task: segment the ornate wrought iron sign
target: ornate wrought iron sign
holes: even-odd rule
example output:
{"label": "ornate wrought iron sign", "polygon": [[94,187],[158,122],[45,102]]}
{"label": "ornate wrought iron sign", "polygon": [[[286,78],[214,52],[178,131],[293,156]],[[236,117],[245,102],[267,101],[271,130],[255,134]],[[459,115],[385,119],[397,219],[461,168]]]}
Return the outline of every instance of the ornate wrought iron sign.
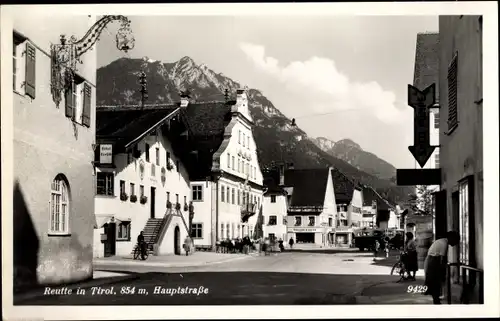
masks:
{"label": "ornate wrought iron sign", "polygon": [[127,17],[120,15],[106,15],[95,23],[80,40],[73,36],[67,39],[65,35],[61,35],[60,44],[51,44],[51,91],[53,99],[57,106],[60,104],[62,92],[71,88],[74,80],[75,73],[77,70],[77,63],[82,63],[81,59],[82,55],[92,48],[99,39],[102,32],[109,23],[115,21],[121,21],[121,26],[116,35],[116,45],[119,50],[126,52],[134,48],[135,42],[130,25],[130,21]]}

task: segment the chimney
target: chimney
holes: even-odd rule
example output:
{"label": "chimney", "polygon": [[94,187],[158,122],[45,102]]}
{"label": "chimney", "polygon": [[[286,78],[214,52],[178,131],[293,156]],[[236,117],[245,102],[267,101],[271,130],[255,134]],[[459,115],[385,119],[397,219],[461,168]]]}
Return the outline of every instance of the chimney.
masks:
{"label": "chimney", "polygon": [[189,98],[191,97],[187,94],[181,94],[180,97],[181,97],[180,102],[180,107],[183,108],[187,107],[189,103]]}
{"label": "chimney", "polygon": [[280,186],[284,186],[284,178],[285,166],[283,165],[279,165],[279,184]]}
{"label": "chimney", "polygon": [[236,105],[243,105],[246,103],[247,95],[246,90],[247,92],[247,87],[243,88],[245,89],[237,89],[236,94]]}

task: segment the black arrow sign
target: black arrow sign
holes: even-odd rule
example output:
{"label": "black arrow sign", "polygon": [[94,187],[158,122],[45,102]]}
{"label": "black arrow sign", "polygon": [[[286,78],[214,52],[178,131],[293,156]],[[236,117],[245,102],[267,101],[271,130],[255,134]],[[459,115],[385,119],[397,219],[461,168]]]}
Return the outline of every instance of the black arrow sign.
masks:
{"label": "black arrow sign", "polygon": [[422,169],[437,146],[430,146],[429,109],[431,107],[435,104],[435,84],[433,84],[421,91],[412,85],[408,85],[408,105],[414,108],[414,145],[408,147],[410,151]]}

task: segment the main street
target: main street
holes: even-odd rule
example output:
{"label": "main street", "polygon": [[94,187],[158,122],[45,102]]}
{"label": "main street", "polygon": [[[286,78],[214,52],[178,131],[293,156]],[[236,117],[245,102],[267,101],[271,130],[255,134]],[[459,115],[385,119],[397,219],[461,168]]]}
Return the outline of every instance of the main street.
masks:
{"label": "main street", "polygon": [[[29,305],[130,305],[178,305],[233,304],[237,305],[254,304],[355,304],[355,296],[361,294],[364,290],[381,283],[395,283],[399,277],[390,276],[390,262],[382,263],[374,263],[372,254],[360,252],[334,253],[330,252],[309,251],[307,252],[288,252],[267,256],[249,256],[223,262],[187,267],[165,267],[158,264],[148,266],[148,260],[142,264],[96,264],[94,269],[104,271],[119,271],[133,274],[136,278],[125,281],[86,289],[85,294],[78,295],[74,289],[72,294],[60,295],[44,295],[17,303]],[[393,294],[398,294],[403,287],[398,287]],[[107,292],[112,294],[96,294],[99,292]],[[201,257],[205,253],[195,253]],[[422,284],[420,280],[413,285]]]}

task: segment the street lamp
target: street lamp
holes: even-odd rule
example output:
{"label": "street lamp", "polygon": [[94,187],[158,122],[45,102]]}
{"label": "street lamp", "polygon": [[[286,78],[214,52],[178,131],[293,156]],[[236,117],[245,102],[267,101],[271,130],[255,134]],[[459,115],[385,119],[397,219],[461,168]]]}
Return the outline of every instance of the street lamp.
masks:
{"label": "street lamp", "polygon": [[130,21],[127,17],[120,15],[106,15],[97,21],[86,33],[79,41],[74,35],[67,39],[65,35],[60,35],[60,44],[51,44],[51,89],[54,102],[59,106],[62,92],[72,87],[75,74],[77,70],[77,62],[82,63],[81,58],[88,50],[92,49],[95,44],[100,38],[101,33],[108,24],[114,21],[121,21],[121,26],[116,35],[116,46],[118,50],[127,52],[135,47],[135,40],[130,27]]}

